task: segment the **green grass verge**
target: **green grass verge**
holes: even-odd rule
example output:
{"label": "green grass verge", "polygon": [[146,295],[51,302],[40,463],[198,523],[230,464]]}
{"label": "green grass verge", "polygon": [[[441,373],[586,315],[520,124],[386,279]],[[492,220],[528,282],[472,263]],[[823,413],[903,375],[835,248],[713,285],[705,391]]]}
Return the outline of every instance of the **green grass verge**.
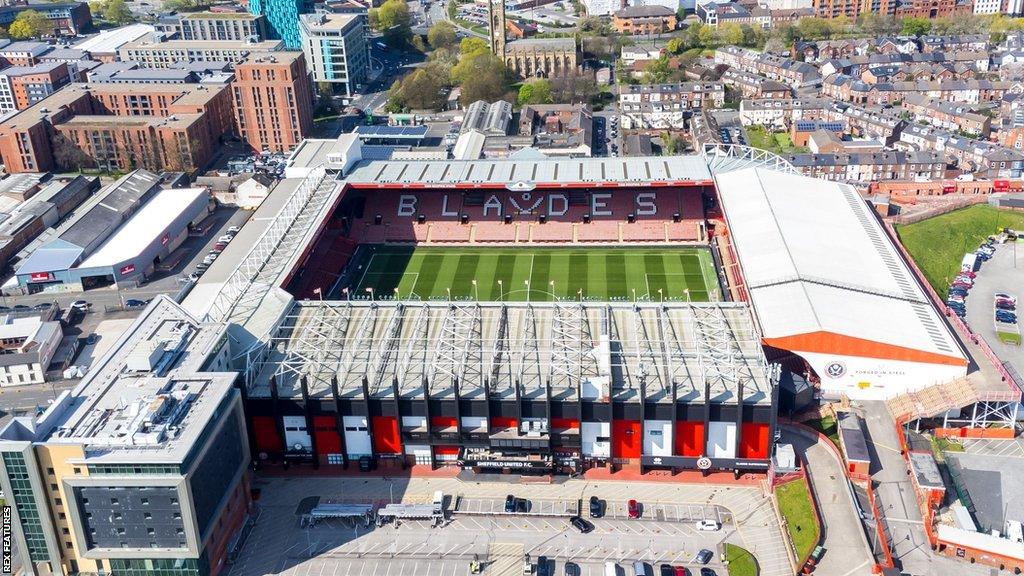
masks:
{"label": "green grass verge", "polygon": [[726,543],[725,548],[725,552],[727,564],[727,569],[729,576],[757,576],[759,572],[758,566],[756,560],[752,554],[746,550],[738,546]]}
{"label": "green grass verge", "polygon": [[[897,227],[897,231],[902,242],[937,293],[944,295],[949,284],[959,271],[964,254],[975,250],[986,238],[1004,227],[1024,230],[1024,213],[1003,211],[986,204],[968,207],[914,223]],[[1008,244],[1005,249],[1015,249]]]}
{"label": "green grass verge", "polygon": [[1013,333],[1007,332],[997,331],[997,336],[1001,342],[1005,344],[1012,345],[1020,346],[1022,342],[1022,336],[1018,333]]}
{"label": "green grass verge", "polygon": [[788,530],[796,555],[798,559],[806,558],[817,544],[819,536],[819,527],[810,498],[811,498],[805,479],[798,479],[778,486],[775,491],[780,511],[786,521]]}
{"label": "green grass verge", "polygon": [[454,299],[505,300],[522,301],[528,298],[533,301],[548,301],[558,298],[576,299],[581,289],[584,298],[597,300],[636,299],[685,301],[685,289],[692,301],[720,300],[713,263],[708,250],[688,247],[658,249],[562,248],[471,248],[381,246],[365,246],[361,258],[363,270],[350,289],[355,294],[365,295],[371,287],[378,297],[391,297],[397,287],[399,298],[441,299],[451,295]]}
{"label": "green grass verge", "polygon": [[829,438],[838,447],[842,446],[840,444],[836,419],[828,414],[822,418],[803,422]]}
{"label": "green grass verge", "polygon": [[749,144],[753,147],[769,151],[778,154],[792,154],[806,152],[806,148],[794,146],[789,135],[784,132],[769,132],[762,126],[751,126],[746,129],[749,140]]}
{"label": "green grass verge", "polygon": [[945,462],[944,452],[964,452],[964,447],[959,443],[953,440],[946,438],[939,438],[932,436],[930,440],[933,455],[938,462]]}

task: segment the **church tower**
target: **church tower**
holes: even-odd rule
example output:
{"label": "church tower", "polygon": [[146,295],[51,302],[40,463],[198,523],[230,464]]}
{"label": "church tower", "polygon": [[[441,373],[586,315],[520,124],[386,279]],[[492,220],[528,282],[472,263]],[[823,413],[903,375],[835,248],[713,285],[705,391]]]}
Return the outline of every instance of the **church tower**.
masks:
{"label": "church tower", "polygon": [[488,0],[488,7],[490,44],[491,52],[500,58],[504,59],[506,40],[506,27],[505,4],[504,0]]}

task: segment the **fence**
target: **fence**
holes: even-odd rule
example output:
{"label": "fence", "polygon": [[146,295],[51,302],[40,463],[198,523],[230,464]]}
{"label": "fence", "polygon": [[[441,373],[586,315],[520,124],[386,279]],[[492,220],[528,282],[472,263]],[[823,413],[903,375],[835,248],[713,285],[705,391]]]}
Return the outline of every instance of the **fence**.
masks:
{"label": "fence", "polygon": [[909,214],[896,216],[891,219],[892,223],[904,225],[910,224],[973,205],[987,203],[988,196],[978,195],[944,201],[933,207]]}

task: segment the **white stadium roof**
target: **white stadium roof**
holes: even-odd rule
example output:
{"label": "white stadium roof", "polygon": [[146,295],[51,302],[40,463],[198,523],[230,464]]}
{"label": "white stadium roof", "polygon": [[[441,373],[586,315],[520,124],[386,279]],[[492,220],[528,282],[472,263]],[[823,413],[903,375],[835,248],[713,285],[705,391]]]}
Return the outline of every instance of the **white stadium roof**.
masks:
{"label": "white stadium roof", "polygon": [[779,347],[796,351],[807,342],[806,336],[827,333],[832,347],[841,341],[851,348],[848,355],[966,365],[962,351],[944,322],[932,306],[869,207],[852,186],[761,168],[749,168],[716,175],[717,186],[746,285],[766,342],[778,341]]}

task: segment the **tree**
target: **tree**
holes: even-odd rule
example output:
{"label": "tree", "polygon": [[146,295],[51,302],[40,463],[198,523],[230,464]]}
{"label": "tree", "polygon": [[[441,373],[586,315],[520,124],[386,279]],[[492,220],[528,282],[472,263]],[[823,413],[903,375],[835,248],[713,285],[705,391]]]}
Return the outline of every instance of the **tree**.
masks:
{"label": "tree", "polygon": [[644,68],[644,79],[645,83],[654,84],[660,84],[668,81],[672,71],[668,57],[664,55],[659,58],[651,61],[646,64]]}
{"label": "tree", "polygon": [[460,58],[469,57],[483,53],[488,53],[490,49],[488,43],[483,39],[476,37],[466,37],[460,43],[459,48]]}
{"label": "tree", "polygon": [[435,76],[424,69],[419,69],[402,80],[401,93],[405,106],[414,110],[435,110],[441,108],[443,101],[443,79]]}
{"label": "tree", "polygon": [[392,43],[404,43],[410,35],[411,31],[410,26],[411,18],[408,6],[404,0],[386,0],[381,6],[370,10],[368,16],[371,26],[376,30],[382,33],[386,41]]}
{"label": "tree", "polygon": [[925,18],[911,17],[907,17],[902,20],[901,25],[901,34],[905,35],[918,36],[926,35],[930,32],[932,25],[929,19]]}
{"label": "tree", "polygon": [[669,53],[676,54],[681,53],[684,49],[684,42],[683,38],[679,37],[673,37],[668,41],[666,45],[666,49]]}
{"label": "tree", "polygon": [[715,46],[717,37],[716,30],[709,26],[701,26],[697,33],[698,43],[697,45],[701,47],[708,48]]}
{"label": "tree", "polygon": [[53,28],[48,19],[39,12],[35,10],[25,10],[18,15],[12,23],[10,29],[11,37],[17,39],[26,39],[40,36],[51,31]]}
{"label": "tree", "polygon": [[719,26],[719,33],[720,37],[725,44],[732,45],[739,45],[743,43],[744,35],[742,27],[735,23],[726,23]]}
{"label": "tree", "polygon": [[76,170],[80,171],[85,167],[93,165],[95,161],[86,153],[62,133],[58,132],[51,138],[51,147],[54,159],[56,163],[60,168],[68,170]]}
{"label": "tree", "polygon": [[131,11],[126,4],[125,0],[109,0],[106,4],[103,11],[103,18],[107,21],[119,25],[123,25],[132,22],[134,19]]}
{"label": "tree", "polygon": [[449,48],[455,45],[458,40],[454,26],[450,23],[446,21],[440,21],[432,26],[427,33],[428,42],[433,49]]}
{"label": "tree", "polygon": [[552,93],[552,83],[546,79],[536,79],[524,83],[520,88],[517,99],[518,104],[521,106],[532,104],[549,104],[553,102]]}

